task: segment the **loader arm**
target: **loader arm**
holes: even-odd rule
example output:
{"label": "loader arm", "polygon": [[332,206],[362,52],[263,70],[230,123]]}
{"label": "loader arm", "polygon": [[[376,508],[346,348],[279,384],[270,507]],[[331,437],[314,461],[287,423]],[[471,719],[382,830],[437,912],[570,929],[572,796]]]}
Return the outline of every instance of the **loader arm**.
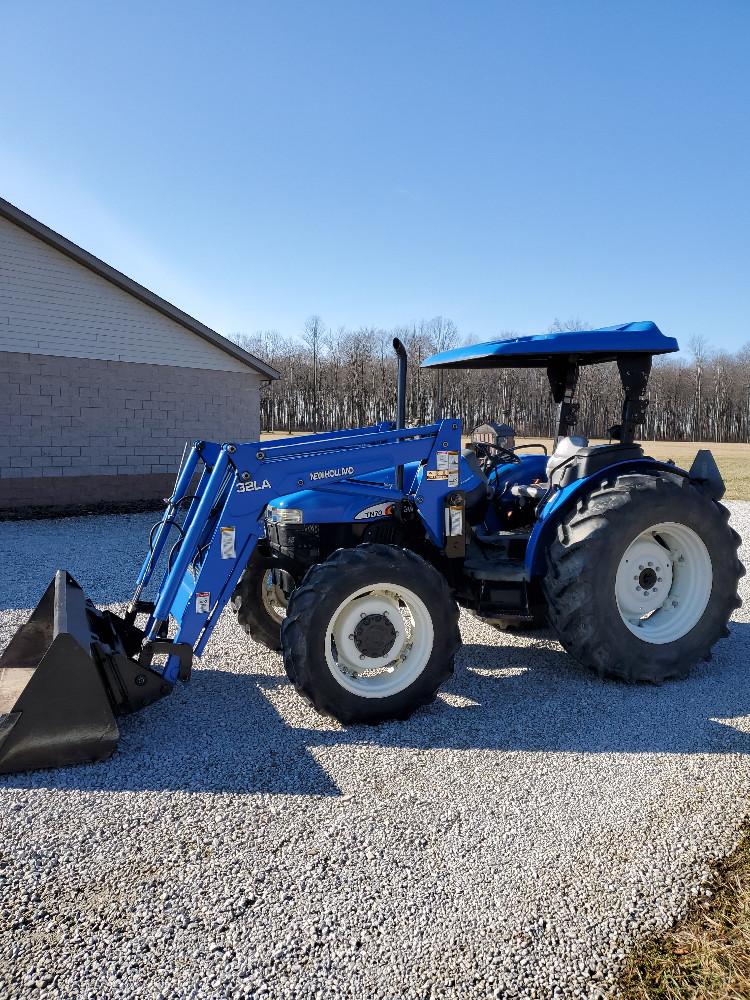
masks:
{"label": "loader arm", "polygon": [[[454,487],[446,470],[448,463],[437,453],[460,452],[461,428],[458,420],[448,420],[418,428],[394,429],[389,425],[260,443],[222,444],[196,442],[185,456],[163,518],[153,534],[152,549],[138,577],[135,596],[130,609],[131,621],[141,610],[149,613],[144,632],[147,643],[165,639],[170,616],[178,625],[172,644],[192,647],[197,656],[202,653],[220,615],[264,531],[263,516],[268,501],[303,488],[309,489],[353,479],[382,469],[417,462],[422,464],[422,476],[417,476],[409,494],[398,493],[399,498],[411,495],[431,541],[442,549],[445,499]],[[153,606],[140,601],[140,594],[150,580],[177,513],[201,464],[200,481],[180,526],[181,538],[173,551]],[[180,656],[171,654],[162,677],[173,684],[180,672]]]}

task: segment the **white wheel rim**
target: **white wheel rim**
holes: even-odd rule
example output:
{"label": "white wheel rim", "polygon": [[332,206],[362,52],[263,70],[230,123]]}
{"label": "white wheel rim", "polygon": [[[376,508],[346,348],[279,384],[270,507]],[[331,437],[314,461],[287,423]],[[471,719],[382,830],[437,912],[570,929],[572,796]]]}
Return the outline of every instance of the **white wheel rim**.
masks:
{"label": "white wheel rim", "polygon": [[[434,641],[432,618],[424,602],[412,590],[390,583],[373,584],[352,593],[338,607],[330,619],[325,638],[325,653],[327,665],[338,684],[353,694],[367,698],[385,698],[405,690],[421,675],[430,657]],[[363,633],[368,621],[374,624],[368,627],[383,628],[392,643],[382,655],[373,655],[363,640]]]}
{"label": "white wheel rim", "polygon": [[688,633],[701,619],[710,599],[712,588],[712,564],[707,548],[698,534],[686,525],[673,522],[665,522],[652,526],[642,533],[628,546],[619,563],[615,584],[617,606],[623,622],[630,631],[643,641],[654,644],[664,644],[676,641]]}
{"label": "white wheel rim", "polygon": [[284,573],[286,571],[269,569],[263,576],[261,586],[261,593],[263,606],[267,614],[280,625],[286,616],[287,600],[282,587],[275,582],[274,575]]}

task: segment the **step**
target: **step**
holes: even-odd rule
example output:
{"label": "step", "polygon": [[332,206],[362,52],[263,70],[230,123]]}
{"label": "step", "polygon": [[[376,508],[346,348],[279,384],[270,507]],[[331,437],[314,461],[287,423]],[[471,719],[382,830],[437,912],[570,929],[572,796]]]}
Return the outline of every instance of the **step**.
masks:
{"label": "step", "polygon": [[501,608],[477,612],[477,616],[484,622],[491,624],[495,624],[499,622],[507,623],[522,624],[534,622],[534,615],[519,613],[517,609],[505,611]]}
{"label": "step", "polygon": [[480,526],[474,527],[474,538],[479,544],[483,546],[507,548],[513,542],[527,542],[530,536],[530,532],[505,531],[489,532],[484,531]]}
{"label": "step", "polygon": [[522,582],[528,580],[523,562],[501,559],[487,558],[473,554],[464,561],[463,568],[466,575],[478,579],[502,582]]}

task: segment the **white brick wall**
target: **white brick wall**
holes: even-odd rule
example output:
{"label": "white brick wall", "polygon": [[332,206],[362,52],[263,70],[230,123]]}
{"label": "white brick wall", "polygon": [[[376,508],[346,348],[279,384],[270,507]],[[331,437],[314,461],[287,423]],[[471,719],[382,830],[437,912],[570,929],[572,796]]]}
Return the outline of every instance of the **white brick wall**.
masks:
{"label": "white brick wall", "polygon": [[185,442],[200,439],[223,442],[257,440],[259,435],[259,398],[260,376],[243,366],[243,373],[107,361],[0,352],[0,481],[46,477],[174,474]]}
{"label": "white brick wall", "polygon": [[0,218],[0,351],[131,362],[243,373],[250,371],[247,366],[40,240],[5,219]]}

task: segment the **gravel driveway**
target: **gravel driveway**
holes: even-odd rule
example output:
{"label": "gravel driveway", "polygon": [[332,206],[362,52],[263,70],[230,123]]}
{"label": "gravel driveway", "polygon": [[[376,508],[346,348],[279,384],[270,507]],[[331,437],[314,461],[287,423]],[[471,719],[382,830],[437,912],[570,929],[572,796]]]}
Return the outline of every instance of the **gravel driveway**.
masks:
{"label": "gravel driveway", "polygon": [[[111,761],[92,766],[0,778],[0,997],[199,998],[259,997],[374,998],[603,997],[635,935],[670,924],[705,883],[709,860],[728,853],[736,842],[750,791],[750,622],[746,607],[713,658],[686,681],[636,689],[594,680],[575,666],[548,632],[522,638],[504,635],[464,614],[457,676],[435,705],[404,723],[344,731],[308,710],[286,682],[280,658],[248,642],[226,611],[189,686],[123,723],[120,750]],[[58,565],[69,568],[97,603],[126,601],[142,556],[152,514],[0,524],[0,648],[27,616]],[[730,504],[735,528],[750,539],[750,503]]]}

